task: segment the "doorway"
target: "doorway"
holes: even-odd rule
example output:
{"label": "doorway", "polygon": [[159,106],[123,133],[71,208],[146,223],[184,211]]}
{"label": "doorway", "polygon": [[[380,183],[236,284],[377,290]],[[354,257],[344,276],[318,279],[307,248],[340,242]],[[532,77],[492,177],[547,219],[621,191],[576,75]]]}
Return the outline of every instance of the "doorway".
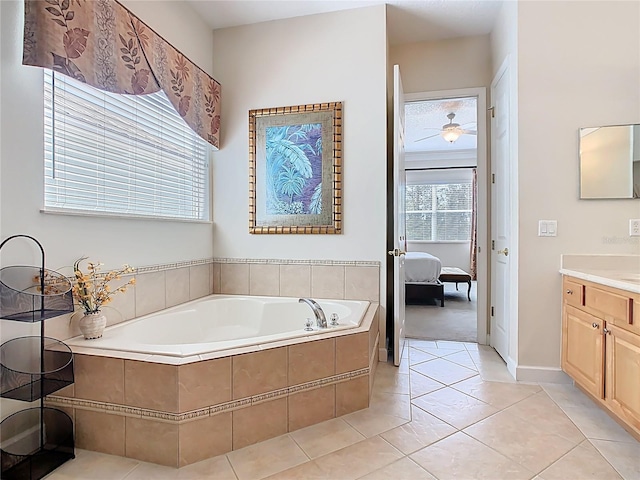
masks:
{"label": "doorway", "polygon": [[487,298],[488,294],[487,255],[488,210],[487,205],[487,177],[486,88],[467,89],[409,94],[405,95],[405,163],[407,183],[406,218],[408,244],[405,276],[407,283],[406,336],[420,339],[487,343]]}

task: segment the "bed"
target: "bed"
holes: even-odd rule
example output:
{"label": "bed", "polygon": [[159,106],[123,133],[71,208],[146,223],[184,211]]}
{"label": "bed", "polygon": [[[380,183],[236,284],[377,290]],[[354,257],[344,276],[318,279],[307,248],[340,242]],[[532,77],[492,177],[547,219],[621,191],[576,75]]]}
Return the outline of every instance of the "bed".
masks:
{"label": "bed", "polygon": [[422,252],[407,252],[405,256],[405,292],[407,301],[422,301],[425,299],[434,298],[440,300],[441,307],[444,307],[444,288],[439,279],[442,269],[442,263],[439,258],[430,254]]}

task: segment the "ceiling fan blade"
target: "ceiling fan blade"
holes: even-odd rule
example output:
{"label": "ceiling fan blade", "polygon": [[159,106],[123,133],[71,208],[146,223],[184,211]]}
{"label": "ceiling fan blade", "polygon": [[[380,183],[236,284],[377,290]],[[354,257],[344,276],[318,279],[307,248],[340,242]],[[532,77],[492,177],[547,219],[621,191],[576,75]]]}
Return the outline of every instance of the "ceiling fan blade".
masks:
{"label": "ceiling fan blade", "polygon": [[438,133],[433,135],[432,135],[415,140],[414,141],[414,142],[418,142],[424,140],[435,137],[441,134]]}
{"label": "ceiling fan blade", "polygon": [[464,134],[477,135],[477,131],[473,130],[463,130],[462,133]]}

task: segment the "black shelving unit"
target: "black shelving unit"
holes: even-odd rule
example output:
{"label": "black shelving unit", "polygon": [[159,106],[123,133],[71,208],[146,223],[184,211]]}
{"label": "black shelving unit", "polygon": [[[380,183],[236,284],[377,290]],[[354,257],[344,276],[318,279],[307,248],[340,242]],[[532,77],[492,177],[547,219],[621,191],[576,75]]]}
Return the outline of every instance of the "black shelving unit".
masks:
{"label": "black shelving unit", "polygon": [[70,281],[63,275],[45,268],[45,254],[42,245],[33,237],[26,235],[14,235],[4,240],[0,245],[0,251],[11,239],[24,238],[34,241],[41,251],[41,266],[13,266],[0,269],[0,319],[40,324],[40,335],[19,337],[0,344],[0,397],[29,402],[40,400],[40,406],[19,411],[5,418],[0,424],[0,458],[1,470],[0,477],[4,479],[39,480],[70,459],[75,458],[72,420],[64,411],[44,406],[44,397],[74,383],[73,356],[70,348],[61,341],[45,336],[44,320],[73,312],[73,300]]}

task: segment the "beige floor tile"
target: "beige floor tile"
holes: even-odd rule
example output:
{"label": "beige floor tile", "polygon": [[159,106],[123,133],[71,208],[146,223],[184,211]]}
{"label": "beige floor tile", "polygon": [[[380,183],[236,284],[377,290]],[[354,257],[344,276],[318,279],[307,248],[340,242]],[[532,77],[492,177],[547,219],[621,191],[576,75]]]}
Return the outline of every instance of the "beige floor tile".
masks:
{"label": "beige floor tile", "polygon": [[573,442],[554,434],[548,432],[506,411],[502,411],[465,429],[464,432],[523,466],[534,473],[538,473],[550,465],[577,445],[577,442]]}
{"label": "beige floor tile", "polygon": [[397,368],[394,367],[393,371],[377,368],[374,380],[374,391],[389,393],[398,393],[409,394],[409,374],[399,373]]}
{"label": "beige floor tile", "polygon": [[543,429],[549,433],[554,433],[563,437],[575,443],[583,441],[585,437],[575,425],[555,403],[542,391],[525,399],[509,407],[506,411],[511,413],[526,421],[533,423],[538,427]]}
{"label": "beige floor tile", "polygon": [[227,456],[239,480],[258,480],[301,464],[308,461],[308,457],[289,435],[283,435],[272,439],[231,452]]}
{"label": "beige floor tile", "polygon": [[409,340],[409,345],[414,348],[422,349],[427,348],[436,348],[437,350],[437,345],[436,341],[418,339],[414,339],[412,338],[407,340]]}
{"label": "beige floor tile", "polygon": [[467,350],[468,351],[478,351],[479,349],[479,345],[476,343],[471,343],[463,342],[465,347]]}
{"label": "beige floor tile", "polygon": [[75,449],[76,458],[67,462],[61,466],[51,475],[46,479],[53,478],[70,478],[81,479],[86,478],[87,473],[91,471],[91,480],[119,480],[125,478],[139,463],[138,461],[122,457],[79,449]]}
{"label": "beige floor tile", "polygon": [[632,443],[622,442],[618,442],[603,440],[591,440],[591,442],[600,453],[617,471],[625,480],[636,480],[640,478],[640,445],[636,442]]}
{"label": "beige floor tile", "polygon": [[431,378],[421,374],[415,371],[410,371],[410,383],[411,399],[434,391],[445,387],[445,385]]}
{"label": "beige floor tile", "polygon": [[473,397],[472,397],[448,387],[443,389],[427,394],[412,400],[413,403],[425,411],[460,429],[464,428],[485,418],[499,411],[495,408]]}
{"label": "beige floor tile", "polygon": [[570,478],[574,478],[584,480],[590,479],[597,480],[616,480],[622,478],[588,440],[585,441],[569,452],[548,468],[539,474],[546,480],[565,480]]}
{"label": "beige floor tile", "polygon": [[540,391],[540,387],[536,385],[515,384],[496,382],[490,382],[484,381],[481,377],[477,376],[452,385],[452,388],[483,401],[499,409],[503,409],[532,395]]}
{"label": "beige floor tile", "polygon": [[403,457],[402,453],[393,447],[380,437],[376,436],[314,460],[328,478],[344,480],[356,479],[391,463]]}
{"label": "beige floor tile", "polygon": [[562,408],[569,407],[592,407],[596,405],[594,401],[572,384],[541,384],[541,386],[552,400]]}
{"label": "beige floor tile", "polygon": [[385,414],[369,409],[365,409],[342,417],[346,422],[367,438],[374,436],[387,431],[404,424],[411,420],[399,417]]}
{"label": "beige floor tile", "polygon": [[281,472],[277,473],[268,477],[267,480],[329,480],[326,474],[314,461],[311,461]]}
{"label": "beige floor tile", "polygon": [[409,364],[414,365],[437,358],[437,357],[431,354],[422,351],[416,348],[409,348]]}
{"label": "beige floor tile", "polygon": [[381,436],[392,445],[406,455],[410,454],[443,438],[456,432],[455,428],[439,419],[425,412],[417,407],[412,407],[412,421],[406,424],[381,434]]}
{"label": "beige floor tile", "polygon": [[412,365],[411,369],[442,383],[449,385],[471,377],[478,374],[478,372],[441,358],[430,361],[413,366]]}
{"label": "beige floor tile", "polygon": [[445,340],[437,340],[436,342],[438,349],[443,349],[460,351],[461,350],[466,350],[464,342],[451,341]]}
{"label": "beige floor tile", "polygon": [[475,363],[472,359],[467,350],[461,351],[450,354],[443,357],[442,358],[473,370],[477,371],[477,367]]}
{"label": "beige floor tile", "polygon": [[391,479],[396,480],[437,480],[436,478],[410,459],[406,457],[388,465],[387,466],[361,477],[360,480],[387,480]]}
{"label": "beige floor tile", "polygon": [[225,454],[178,469],[142,462],[126,477],[126,480],[200,480],[204,479],[227,480],[238,480]]}
{"label": "beige floor tile", "polygon": [[492,480],[523,479],[529,479],[534,475],[520,465],[463,433],[459,432],[411,455],[410,458],[441,480],[456,479],[488,479]]}
{"label": "beige floor tile", "polygon": [[592,407],[566,407],[562,409],[570,419],[588,439],[606,440],[622,442],[635,442],[635,440],[603,410],[594,406]]}
{"label": "beige floor tile", "polygon": [[395,416],[409,420],[411,420],[410,396],[408,394],[384,393],[374,391],[372,396],[371,396],[369,409],[372,411],[379,412],[383,414]]}
{"label": "beige floor tile", "polygon": [[366,438],[350,425],[342,419],[334,419],[290,433],[290,435],[294,440],[311,459],[316,458],[338,450],[363,440]]}
{"label": "beige floor tile", "polygon": [[516,383],[516,381],[512,375],[508,371],[505,364],[501,362],[492,361],[488,362],[476,363],[480,376],[486,381],[502,382],[507,383]]}
{"label": "beige floor tile", "polygon": [[409,374],[410,370],[410,366],[408,361],[406,360],[408,359],[402,359],[400,366],[396,367],[393,367],[397,369],[398,373],[405,374]]}

